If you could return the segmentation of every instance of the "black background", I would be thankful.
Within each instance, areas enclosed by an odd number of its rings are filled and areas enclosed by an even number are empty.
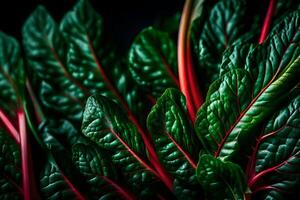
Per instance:
[[[128,0],[89,0],[97,12],[103,17],[106,30],[110,32],[117,43],[124,47],[128,47],[137,33],[143,28],[150,25],[159,17],[165,17],[170,16],[178,11],[181,11],[183,6],[184,0],[142,0],[138,1]],[[34,9],[40,4],[45,6],[52,16],[59,22],[66,12],[72,9],[77,0],[0,0],[0,30],[21,40],[21,29],[24,22]]]

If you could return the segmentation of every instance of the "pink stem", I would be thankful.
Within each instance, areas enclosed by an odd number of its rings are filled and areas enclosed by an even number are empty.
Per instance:
[[[270,1],[267,12],[264,22],[261,32],[259,40],[259,44],[263,43],[266,38],[270,28],[272,17],[275,10],[275,6],[276,4],[275,0],[270,0]]]
[[[197,109],[201,106],[203,102],[203,98],[197,82],[197,79],[195,75],[193,65],[191,52],[190,41],[190,31],[191,9],[193,1],[191,0],[186,0],[183,11],[179,29],[178,46],[178,69],[180,86],[181,90],[185,96],[187,101],[187,106],[188,112],[190,119],[194,122],[196,118],[196,113]]]
[[[30,178],[29,159],[29,155],[28,138],[26,132],[26,124],[25,117],[23,111],[18,111],[17,116],[18,116],[19,126],[20,135],[21,149],[22,170],[23,182],[24,200],[29,200],[31,199],[30,184]]]
[[[18,131],[17,131],[12,123],[2,109],[1,111],[0,109],[0,118],[2,121],[5,127],[7,128],[8,132],[16,142],[18,144],[20,144],[20,137]]]

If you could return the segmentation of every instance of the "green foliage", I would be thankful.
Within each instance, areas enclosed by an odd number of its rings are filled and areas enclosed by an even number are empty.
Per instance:
[[[270,31],[262,44],[258,44],[258,35],[263,25],[267,5],[259,1],[229,0],[211,1],[193,0],[181,15],[188,18],[186,32],[191,40],[183,43],[192,45],[179,51],[175,43],[179,29],[179,14],[169,20],[162,21],[141,31],[134,40],[127,54],[121,54],[110,36],[104,29],[104,20],[87,0],[79,0],[58,24],[43,7],[39,6],[26,21],[22,29],[23,50],[16,39],[1,32],[0,39],[0,199],[82,199],[278,199],[297,199],[297,190],[300,185],[300,95],[299,91],[300,61],[300,12],[297,1],[277,1],[270,25]],[[191,74],[181,78],[178,55],[185,59],[188,67],[195,67],[205,101],[198,111],[194,125],[186,107],[186,99],[179,89],[184,81],[191,85],[185,89],[194,91],[196,87],[188,78]],[[26,114],[26,125],[22,118],[22,114]],[[259,9],[253,6],[261,5]]]

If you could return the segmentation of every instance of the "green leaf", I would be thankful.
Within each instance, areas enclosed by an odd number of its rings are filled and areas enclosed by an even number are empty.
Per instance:
[[[60,28],[70,44],[70,48],[68,52],[68,62],[69,70],[75,80],[83,84],[83,86],[89,88],[92,94],[101,92],[101,94],[113,98],[115,90],[113,83],[109,80],[111,74],[107,74],[107,72],[113,72],[113,64],[111,62],[113,58],[109,48],[105,48],[105,42],[103,30],[103,24],[101,16],[98,14],[86,0],[81,0],[74,6],[73,10],[66,14],[61,23]]]
[[[85,199],[83,196],[77,189],[69,179],[61,170],[51,156],[46,158],[47,159],[40,174],[40,190],[42,199],[56,200],[63,199]]]
[[[204,25],[199,41],[199,61],[201,73],[201,77],[206,79],[206,87],[205,91],[211,83],[218,78],[223,52],[234,43],[234,42],[242,37],[245,37],[245,34],[250,31],[251,33],[251,37],[255,36],[251,26],[250,27],[245,24],[252,21],[248,14],[246,1],[242,0],[222,0],[217,3],[212,9],[208,18]],[[254,24],[253,22],[248,24]]]
[[[134,85],[129,73],[127,65],[125,64],[117,58],[115,48],[113,48],[108,36],[103,30],[103,24],[101,16],[98,14],[86,0],[80,0],[70,12],[65,15],[60,25],[60,29],[69,43],[68,57],[67,62],[68,70],[73,78],[83,86],[88,89],[89,93],[94,94],[100,94],[111,98],[120,103],[125,108],[127,112],[138,113],[143,112],[144,107],[141,104],[141,100],[143,96],[137,87]],[[47,96],[51,97],[51,91],[47,90]],[[86,101],[80,101],[84,104]]]
[[[15,112],[19,106],[20,100],[24,95],[21,89],[24,85],[24,77],[23,60],[22,60],[20,47],[16,39],[1,32],[0,33],[0,86],[1,90],[0,97],[0,107],[7,113],[11,116],[15,116]]]
[[[246,70],[240,69],[231,70],[211,85],[206,102],[198,113],[196,125],[196,131],[203,144],[209,152],[223,159],[240,159],[239,154],[240,147],[250,143],[255,137],[256,129],[264,119],[274,112],[279,104],[283,102],[287,96],[294,88],[298,83],[298,77],[300,73],[300,58],[299,49],[300,36],[299,25],[300,27],[299,13],[295,12],[288,17],[273,30],[273,36],[268,39],[264,44],[259,46],[251,52],[247,59]],[[247,151],[244,147],[242,151]]]
[[[111,159],[114,164],[122,169],[122,172],[125,176],[132,190],[140,196],[149,195],[151,194],[151,185],[157,181],[155,176],[156,172],[150,167],[145,159],[146,155],[144,144],[141,137],[133,123],[131,123],[118,105],[104,96],[95,95],[88,98],[83,117],[82,130],[83,134],[89,138],[102,148],[112,153]]]
[[[135,39],[130,49],[129,54],[129,61],[130,71],[133,77],[137,84],[141,86],[143,90],[149,94],[153,95],[154,97],[158,97],[164,92],[166,88],[173,87],[179,87],[179,84],[177,76],[177,67],[176,48],[168,34],[155,29],[150,27],[143,30]]]
[[[120,184],[121,180],[118,180],[116,170],[111,161],[108,157],[109,153],[104,151],[97,147],[93,144],[83,145],[85,144],[77,144],[72,148],[73,160],[77,169],[83,177],[84,184],[85,184],[89,199],[99,199],[99,197],[107,199],[114,199],[118,198],[118,194],[126,198],[132,198],[130,193],[122,186]]]
[[[298,189],[300,185],[300,107],[300,95],[292,100],[280,110],[273,115],[271,119],[268,120],[256,140],[257,142],[253,150],[248,163],[248,169],[247,173],[249,185],[255,196],[255,199],[297,199],[298,195]]]
[[[184,96],[176,89],[167,89],[157,101],[156,105],[152,109],[147,120],[147,125],[154,141],[155,148],[159,157],[160,161],[165,167],[168,172],[174,177],[178,189],[175,188],[175,192],[179,198],[183,197],[188,198],[199,198],[201,192],[197,183],[195,175],[195,171],[196,165],[194,160],[197,160],[197,156],[200,146],[192,127],[187,117],[186,105]]]
[[[64,115],[70,119],[76,120],[81,119],[81,117],[83,106],[79,104],[85,99],[84,95],[89,93],[86,88],[85,88],[71,76],[70,72],[66,63],[68,50],[66,40],[60,32],[57,24],[44,7],[39,6],[27,20],[23,27],[23,42],[27,59],[28,61],[32,78],[36,78],[37,79],[36,83],[32,83],[38,85],[38,89],[41,96],[41,101],[49,113]]]
[[[247,58],[251,52],[255,47],[254,48],[254,44],[247,42],[242,41],[244,40],[238,40],[235,44],[228,48],[227,48],[223,54],[222,61],[220,67],[220,76],[224,75],[227,72],[232,69],[236,69],[239,68],[243,69],[245,67]]]
[[[23,190],[21,184],[21,178],[22,180],[21,172],[20,167],[21,169],[21,163],[19,147],[17,145],[9,135],[2,129],[0,129],[0,148],[1,146],[0,153],[0,199],[6,200],[17,199],[21,199],[23,195]]]
[[[199,181],[206,193],[208,199],[220,200],[229,199],[227,200],[233,199],[237,199],[244,200],[246,191],[247,190],[247,186],[243,172],[239,166],[231,162],[224,162],[207,154],[205,154],[200,157],[196,173]]]

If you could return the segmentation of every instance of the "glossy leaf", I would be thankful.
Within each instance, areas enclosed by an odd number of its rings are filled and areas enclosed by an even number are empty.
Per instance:
[[[195,172],[196,165],[194,160],[197,160],[197,156],[200,146],[192,127],[187,117],[186,105],[184,96],[176,89],[167,89],[157,101],[156,105],[152,109],[147,120],[147,125],[154,141],[155,147],[161,162],[162,162],[166,169],[175,179],[176,185],[174,189],[178,197],[191,198],[199,198],[201,192],[197,183],[194,170]]]
[[[107,199],[115,199],[121,196],[126,199],[131,199],[133,198],[129,192],[127,191],[125,187],[120,185],[120,181],[114,180],[117,176],[115,167],[114,167],[109,158],[109,153],[102,150],[98,147],[92,144],[85,145],[83,144],[77,144],[72,148],[73,160],[77,169],[83,177],[84,182],[89,199],[99,199],[99,197]]]
[[[87,88],[91,94],[100,94],[111,98],[120,103],[127,110],[125,111],[135,113],[143,112],[144,107],[140,105],[142,100],[142,95],[136,86],[135,87],[128,71],[127,65],[117,59],[116,52],[109,40],[108,34],[103,31],[103,24],[101,16],[98,14],[86,0],[80,0],[70,12],[66,14],[61,23],[60,29],[66,38],[69,44],[68,57],[67,63],[69,68],[68,69],[73,78]]]
[[[135,126],[128,119],[119,106],[110,100],[100,95],[95,95],[88,99],[84,113],[82,127],[83,134],[95,142],[102,148],[108,151],[112,152],[112,161],[115,165],[120,167],[125,175],[133,191],[142,196],[150,194],[151,184],[155,183],[156,172],[149,165],[145,159],[146,155],[145,148],[142,139]]]
[[[231,200],[229,199],[245,200],[245,194],[247,191],[247,186],[243,172],[239,166],[231,162],[224,162],[218,159],[213,157],[212,155],[205,154],[200,157],[198,165],[197,172],[198,179],[205,191],[208,199],[221,200],[226,199]]]
[[[55,114],[60,113],[69,118],[75,120],[81,119],[82,108],[83,108],[80,102],[84,101],[84,95],[89,93],[86,88],[85,88],[77,81],[72,77],[66,64],[68,47],[64,37],[60,32],[57,24],[44,7],[39,6],[27,20],[23,27],[23,41],[27,58],[31,72],[33,72],[32,77],[37,79],[36,83],[33,83],[39,85],[38,89],[41,96],[40,99],[43,104],[49,113],[53,113]]]
[[[1,146],[0,153],[0,199],[6,200],[17,199],[21,199],[23,196],[23,189],[21,185],[21,178],[22,180],[21,172],[20,167],[21,169],[21,163],[19,147],[17,145],[3,129],[0,129],[0,148]]]
[[[222,56],[223,52],[237,40],[245,35],[248,31],[252,31],[251,26],[247,28],[246,24],[249,20],[249,16],[247,13],[246,1],[242,0],[222,0],[215,4],[210,13],[208,19],[205,23],[199,40],[199,62],[202,73],[201,72],[201,77],[205,78],[206,89],[208,85],[218,78],[220,66],[222,60]],[[256,35],[252,32],[251,37],[253,37]]]
[[[300,73],[300,57],[297,43],[299,43],[299,13],[293,13],[274,29],[274,34],[262,45],[256,48],[247,59],[246,71],[241,69],[231,70],[211,85],[206,102],[200,110],[196,124],[196,130],[202,142],[211,153],[224,159],[228,159],[237,158],[241,145],[246,144],[253,139],[254,134],[253,132],[266,117],[268,117],[285,98],[288,94],[297,84],[297,78]],[[277,27],[281,27],[280,31]]]
[[[297,199],[298,195],[298,189],[300,185],[300,128],[299,124],[300,120],[300,97],[298,96],[282,109],[274,114],[270,120],[269,119],[257,138],[257,142],[249,159],[247,175],[248,175],[248,182],[256,199]]]
[[[179,87],[177,75],[176,49],[173,42],[168,34],[155,29],[151,27],[145,29],[136,37],[134,42],[131,47],[129,53],[129,62],[130,70],[134,79],[146,92],[151,94],[155,97],[159,96],[163,93],[166,88],[171,87]]]
[[[15,112],[18,107],[20,102],[20,98],[23,97],[23,93],[20,89],[24,84],[24,77],[23,60],[22,60],[20,47],[16,39],[1,32],[0,33],[0,85],[1,89],[0,96],[0,105],[1,109],[8,113],[11,117],[15,117]]]
[[[223,54],[222,61],[220,67],[220,76],[224,75],[227,72],[232,69],[241,68],[243,69],[245,67],[247,58],[248,56],[255,47],[255,45],[251,43],[245,42],[242,39],[241,41],[237,41],[235,44],[228,48],[227,49]]]

